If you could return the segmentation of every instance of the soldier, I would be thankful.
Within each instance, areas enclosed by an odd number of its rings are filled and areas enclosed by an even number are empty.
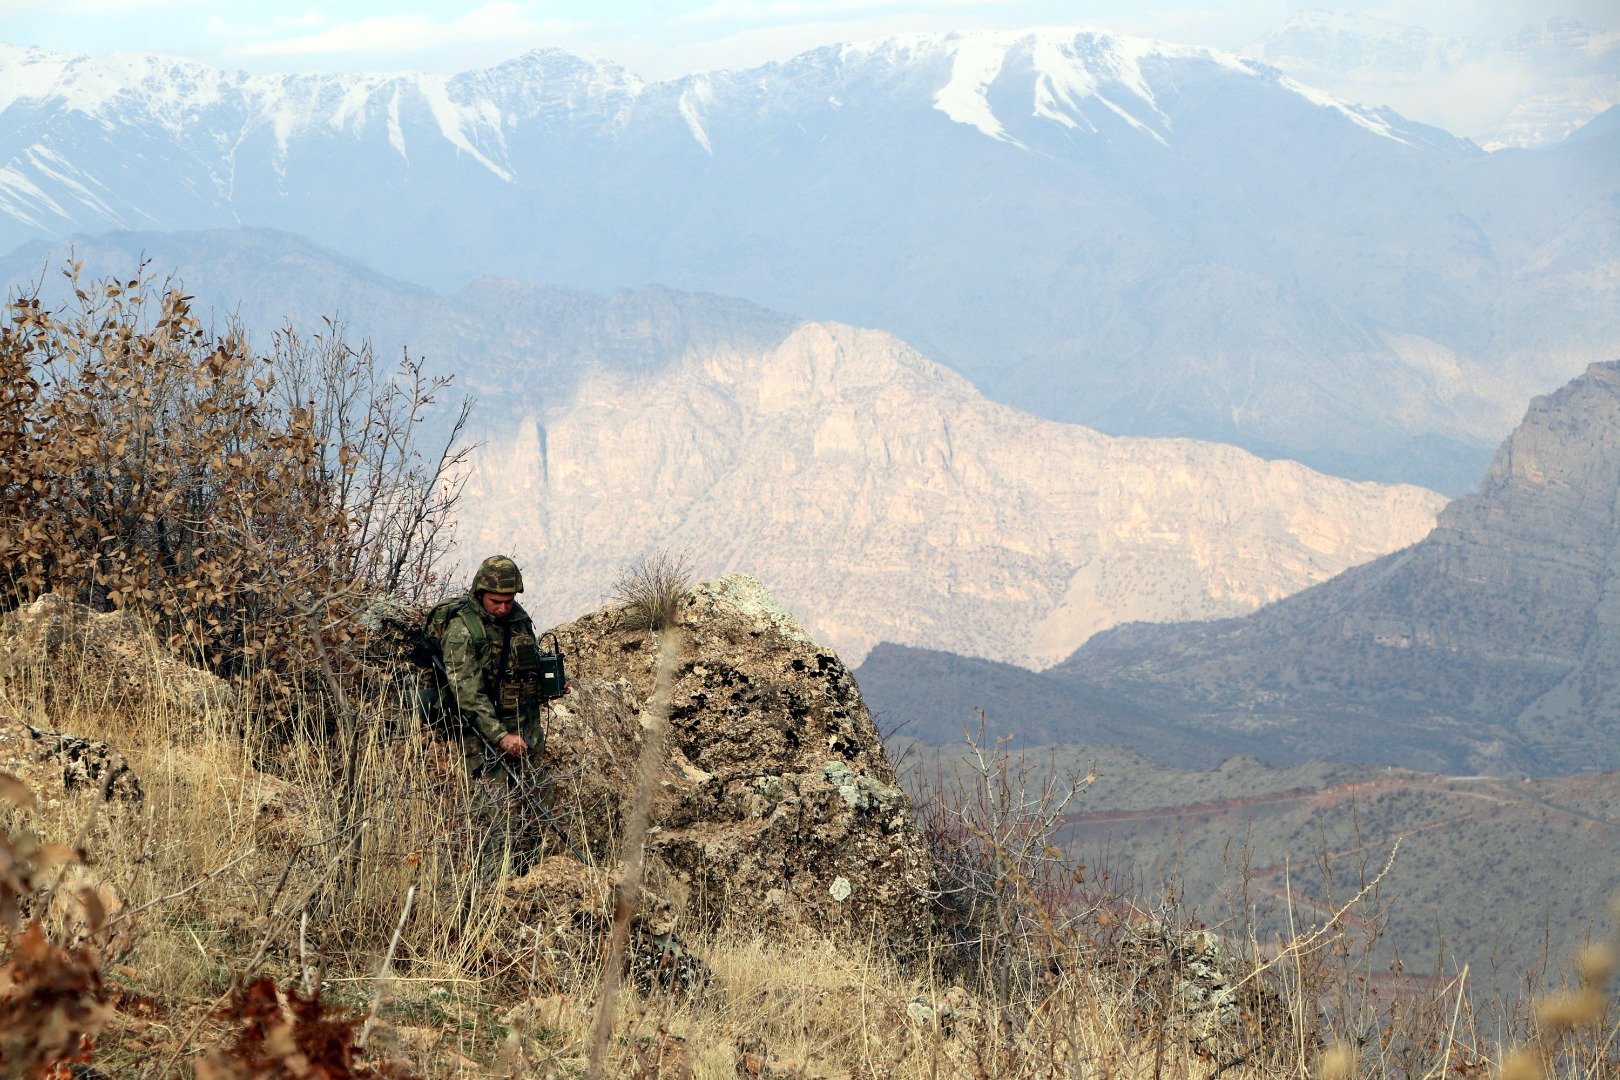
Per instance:
[[[460,737],[466,768],[478,789],[472,809],[477,817],[493,811],[509,841],[514,873],[522,874],[538,855],[551,820],[551,783],[541,757],[544,752],[539,644],[530,618],[515,598],[524,588],[521,572],[512,558],[492,555],[479,566],[468,594],[442,632],[444,686],[460,719]]]

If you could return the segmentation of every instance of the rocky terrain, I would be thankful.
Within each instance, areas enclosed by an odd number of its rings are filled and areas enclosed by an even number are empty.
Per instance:
[[[811,640],[755,579],[734,574],[688,595],[676,622],[656,639],[615,606],[557,627],[573,690],[550,710],[546,737],[567,819],[591,850],[606,853],[618,842],[638,785],[641,744],[655,724],[669,724],[665,758],[659,765],[648,849],[659,890],[653,906],[701,927],[738,919],[776,933],[878,933],[902,953],[920,950],[931,931],[931,865],[914,818],[853,679],[836,656]],[[161,653],[141,656],[144,638],[136,622],[119,613],[96,614],[50,595],[8,617],[0,629],[6,660],[30,666],[46,679],[65,664],[76,682],[88,671],[105,673],[107,702],[149,707],[152,686],[162,687],[162,707],[183,713],[226,706],[227,684]],[[93,790],[104,780],[138,801],[140,786],[117,749],[13,722],[4,733],[15,760],[0,760],[0,770],[38,780],[37,760],[63,769],[62,785]],[[607,898],[596,866],[569,869],[552,860],[511,885],[518,903],[543,909],[553,886],[563,889],[565,906]],[[674,679],[655,709],[655,671],[667,650]],[[304,826],[283,822],[278,829],[297,835]]]
[[[633,802],[641,741],[648,737],[657,668],[664,649],[671,652],[674,676],[662,703],[669,729],[647,848],[667,900],[700,924],[734,920],[770,933],[876,933],[903,954],[922,950],[931,931],[931,865],[907,797],[901,789],[855,683],[837,656],[811,639],[753,578],[737,573],[696,589],[683,603],[677,621],[656,640],[616,606],[557,627],[574,692],[552,706],[547,734],[565,804],[584,808],[588,832],[604,841],[620,832],[621,814]]]
[[[295,739],[244,737],[242,704],[225,681],[181,665],[126,614],[97,613],[50,595],[0,619],[0,920],[39,920],[0,950],[0,1064],[72,1061],[74,1074],[148,1076],[179,1060],[207,1077],[284,1074],[398,1078],[581,1074],[595,1045],[590,1021],[602,984],[631,803],[651,792],[647,887],[628,911],[628,960],[607,1073],[703,1079],[735,1075],[830,1080],[893,1065],[897,1078],[1012,1069],[1037,1059],[1069,1072],[1085,1061],[1116,1071],[1143,1057],[1270,1063],[1288,1058],[1289,1005],[1222,935],[1144,916],[1096,941],[1051,937],[1068,909],[1045,908],[1044,929],[1010,940],[982,938],[970,909],[942,898],[933,852],[848,672],[751,578],[736,574],[692,590],[656,634],[627,606],[611,606],[558,627],[573,690],[550,709],[547,751],[561,833],[519,864],[483,781],[462,782],[459,753],[409,723],[392,694],[358,707],[364,733],[328,747],[315,731]],[[1084,959],[1038,981],[1039,1010],[1023,1004],[1025,946]],[[972,938],[961,967],[942,962],[944,920]],[[1147,1050],[1118,1031],[1122,1016],[1150,1016],[1158,1042]],[[997,909],[1010,918],[1027,900],[996,888]],[[994,986],[970,968],[1003,951]]]
[[[1620,362],[1596,365],[1563,389],[1533,402],[1518,430],[1502,445],[1479,492],[1449,504],[1434,531],[1420,542],[1240,619],[1177,627],[1128,626],[1098,637],[1053,672],[1079,686],[1103,688],[1184,724],[1268,747],[1268,761],[1314,758],[1390,762],[1447,772],[1558,773],[1619,766],[1612,719],[1620,706],[1620,627],[1613,589],[1617,558],[1616,506],[1620,496]]]
[[[1233,447],[1184,440],[1111,438],[1085,428],[1046,421],[985,400],[963,379],[886,334],[831,324],[804,324],[769,349],[694,348],[677,364],[647,375],[602,371],[583,381],[573,399],[526,422],[515,439],[490,439],[472,466],[462,505],[462,547],[469,556],[499,550],[516,554],[535,584],[525,602],[543,620],[598,603],[618,569],[652,546],[688,551],[704,576],[750,566],[765,577],[811,632],[855,663],[880,639],[946,649],[1037,668],[1056,662],[1099,630],[1123,621],[1188,619],[1247,611],[1422,536],[1443,499],[1424,489],[1343,481],[1286,461],[1266,462]]]

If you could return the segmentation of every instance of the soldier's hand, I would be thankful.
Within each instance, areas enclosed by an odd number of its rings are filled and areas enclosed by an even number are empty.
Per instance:
[[[517,733],[508,733],[501,736],[498,744],[501,750],[510,756],[521,756],[527,753],[529,748],[525,739]]]

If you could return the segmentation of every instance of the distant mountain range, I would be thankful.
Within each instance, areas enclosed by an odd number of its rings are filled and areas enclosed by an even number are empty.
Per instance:
[[[885,332],[805,322],[766,348],[691,348],[673,364],[650,373],[604,372],[585,378],[572,398],[540,410],[513,438],[493,439],[477,457],[465,492],[460,534],[468,551],[511,550],[545,586],[524,602],[539,619],[554,620],[597,602],[619,571],[653,546],[689,552],[700,577],[744,568],[764,579],[812,633],[854,664],[883,638],[1042,668],[1061,659],[1092,634],[1127,619],[1169,620],[1248,610],[1424,535],[1444,500],[1430,490],[1330,478],[1291,461],[1267,462],[1235,447],[1189,440],[1116,437],[1046,420],[988,401],[965,381]]]
[[[1306,9],[1251,45],[1245,52],[1347,100],[1379,102],[1471,137],[1487,149],[1536,146],[1561,140],[1620,101],[1620,29],[1588,27],[1570,18],[1553,18],[1501,39],[1446,36],[1362,14]]]
[[[67,57],[30,49],[0,48],[0,247],[117,227],[160,230],[263,226],[295,231],[391,276],[447,290],[486,273],[602,291],[651,283],[736,297],[799,317],[886,329],[961,372],[991,397],[1042,416],[1114,433],[1214,438],[1354,477],[1413,480],[1453,492],[1469,488],[1525,399],[1620,351],[1618,118],[1599,119],[1568,141],[1531,152],[1487,155],[1470,143],[1380,108],[1346,105],[1254,59],[1087,30],[929,35],[815,50],[785,63],[648,84],[620,68],[548,50],[457,76],[243,76],[168,57]]]
[[[1100,634],[1060,666],[1036,676],[1042,693],[992,697],[972,690],[981,677],[975,664],[878,650],[859,678],[875,709],[902,717],[921,711],[907,687],[926,681],[955,687],[956,717],[984,704],[1000,731],[1022,727],[1022,700],[1038,700],[1032,739],[1055,739],[1065,691],[1074,721],[1062,741],[1099,742],[1116,737],[1086,721],[1100,702],[1118,702],[1123,718],[1147,714],[1148,722],[1120,724],[1128,744],[1160,760],[1211,763],[1228,753],[1249,752],[1275,764],[1308,760],[1391,762],[1438,772],[1512,774],[1577,772],[1620,765],[1615,736],[1620,710],[1620,523],[1620,362],[1596,365],[1558,392],[1533,402],[1522,424],[1498,451],[1481,491],[1448,504],[1433,532],[1417,543],[1237,619],[1169,626],[1128,625]],[[1221,746],[1217,754],[1198,753],[1213,740]]]
[[[620,569],[653,546],[687,550],[703,576],[741,568],[763,577],[813,631],[854,662],[882,638],[1044,667],[1062,659],[1093,633],[1126,619],[1182,619],[1241,613],[1420,537],[1445,500],[1431,491],[1324,477],[1292,462],[1266,462],[1234,447],[1183,440],[1118,438],[1034,417],[986,400],[965,381],[884,332],[796,321],[735,300],[650,288],[604,296],[484,277],[445,297],[389,279],[284,233],[242,231],[102,236],[73,245],[84,276],[130,277],[145,252],[152,273],[178,270],[200,311],[218,326],[233,312],[261,342],[288,318],[315,333],[323,308],[345,320],[351,344],[366,336],[385,354],[408,344],[478,396],[477,425],[485,444],[469,478],[460,531],[468,561],[498,549],[519,555],[535,586],[524,601],[539,620],[555,622],[600,604]],[[33,245],[0,260],[0,282],[23,289],[68,254]],[[45,273],[45,302],[61,301],[65,280]]]

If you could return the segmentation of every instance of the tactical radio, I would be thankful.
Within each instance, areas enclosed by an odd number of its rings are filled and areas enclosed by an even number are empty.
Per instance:
[[[554,632],[540,635],[539,642],[542,650],[538,658],[539,696],[543,701],[563,696],[568,688],[564,665],[564,654]],[[544,642],[547,637],[551,637],[554,652],[544,652]]]

